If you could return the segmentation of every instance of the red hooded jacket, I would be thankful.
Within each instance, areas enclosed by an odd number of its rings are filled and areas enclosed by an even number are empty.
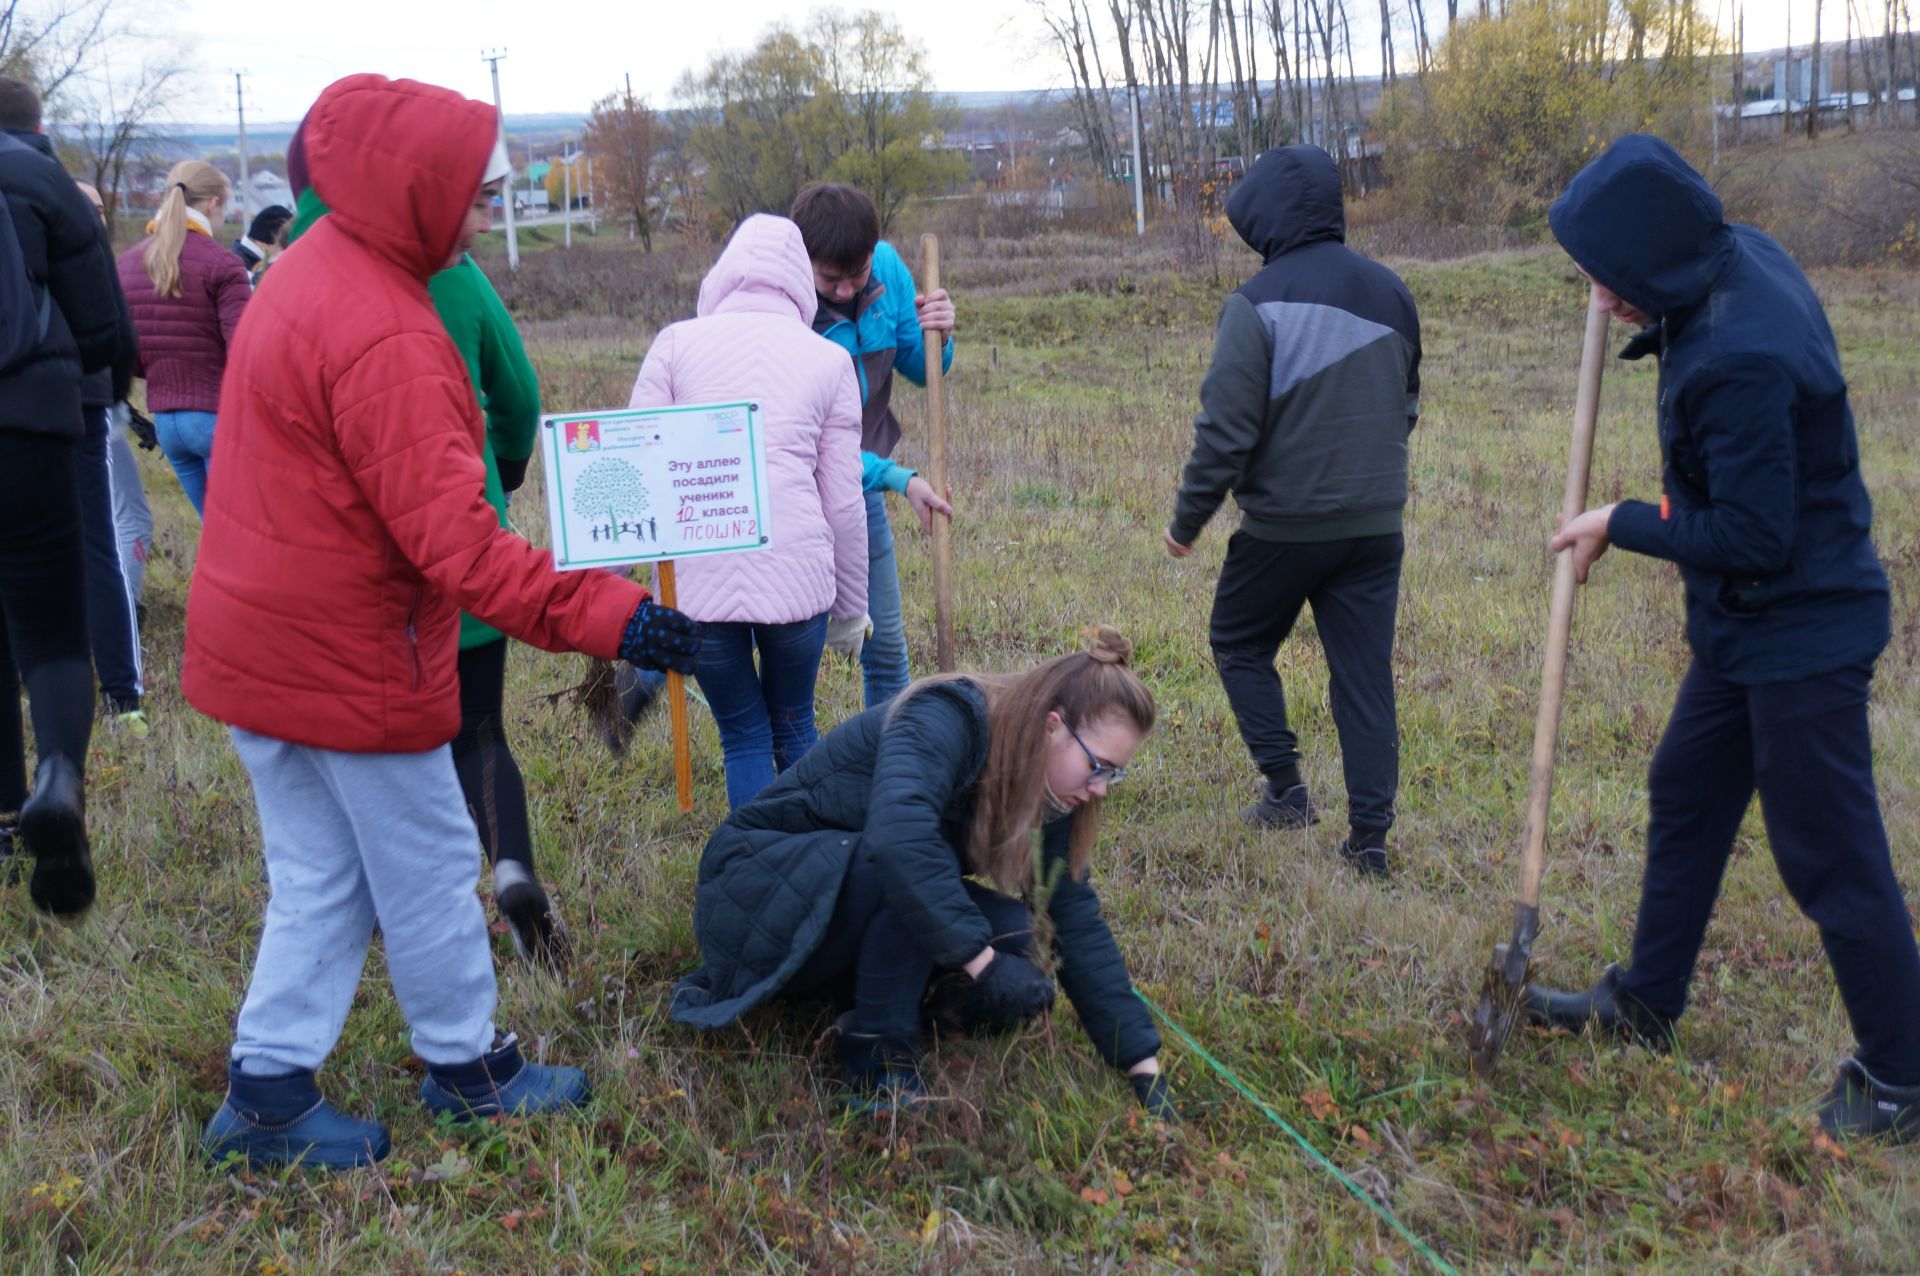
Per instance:
[[[182,691],[200,712],[247,730],[304,745],[350,752],[422,752],[447,743],[459,727],[455,645],[461,608],[530,645],[612,658],[644,589],[605,572],[556,573],[545,553],[502,527],[484,494],[483,420],[466,371],[431,302],[426,281],[450,259],[499,129],[495,109],[434,86],[357,74],[328,87],[309,114],[304,138],[314,188],[334,212],[285,253],[240,320],[225,376],[205,521],[189,599]]]

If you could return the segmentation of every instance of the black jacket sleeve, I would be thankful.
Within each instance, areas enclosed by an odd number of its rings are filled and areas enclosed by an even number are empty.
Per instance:
[[[1143,1002],[1135,995],[1125,961],[1102,914],[1099,900],[1090,879],[1075,881],[1067,870],[1067,851],[1073,816],[1047,824],[1042,835],[1042,872],[1044,884],[1050,888],[1048,906],[1053,925],[1058,978],[1095,1047],[1108,1062],[1123,1071],[1158,1052],[1162,1041]]]
[[[121,321],[125,307],[98,215],[70,177],[52,161],[47,161],[49,180],[44,183],[47,271],[46,284],[77,345],[83,370],[89,372],[113,366],[121,351]]]
[[[1702,570],[1767,576],[1787,569],[1792,554],[1798,510],[1797,461],[1793,428],[1796,388],[1789,374],[1769,358],[1753,355],[1726,359],[1699,370],[1677,389],[1679,412],[1688,425],[1711,501],[1692,504],[1670,489],[1671,517],[1663,517],[1659,507],[1636,501],[1619,502],[1609,520],[1609,538],[1622,548]]]
[[[868,816],[860,853],[873,855],[886,902],[932,960],[945,967],[962,966],[990,945],[991,925],[966,892],[958,850],[943,830],[943,816],[957,794],[973,782],[985,751],[978,721],[955,696],[938,687],[911,695],[894,710],[883,731],[874,770]]]
[[[1221,312],[1211,364],[1201,387],[1202,408],[1194,422],[1194,442],[1180,482],[1169,532],[1180,544],[1192,544],[1233,486],[1243,477],[1249,458],[1267,429],[1272,352],[1257,311],[1246,297],[1237,292],[1228,296]]]
[[[116,351],[111,368],[113,401],[117,403],[127,400],[134,377],[137,352],[137,333],[132,320],[130,310],[109,245],[103,234],[100,243],[101,253],[105,263],[116,309]]]

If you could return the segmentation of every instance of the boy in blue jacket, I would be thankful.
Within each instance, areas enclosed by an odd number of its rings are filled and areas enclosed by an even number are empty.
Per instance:
[[[902,431],[890,405],[894,372],[924,386],[927,367],[923,328],[943,333],[942,370],[952,365],[954,309],[944,289],[918,295],[913,277],[892,246],[881,240],[878,213],[870,197],[851,185],[823,183],[803,188],[790,209],[812,261],[819,302],[813,329],[848,351],[854,363],[862,397],[862,463],[869,538],[869,629],[858,621],[830,625],[828,647],[862,661],[866,706],[884,703],[908,686],[909,664],[893,539],[884,496],[890,490],[905,495],[926,530],[935,513],[951,519],[950,493],[936,493],[927,481],[889,459]]]
[[[1553,550],[1572,547],[1580,580],[1611,544],[1678,564],[1685,586],[1688,637],[1695,656],[1649,770],[1648,856],[1630,969],[1609,966],[1596,986],[1578,994],[1529,989],[1534,1016],[1578,1031],[1589,1024],[1663,1048],[1670,1043],[1734,839],[1757,790],[1776,866],[1799,906],[1817,924],[1858,1042],[1819,1109],[1830,1133],[1920,1138],[1920,954],[1892,864],[1873,779],[1867,700],[1875,661],[1890,636],[1889,586],[1870,539],[1871,510],[1834,337],[1808,280],[1778,244],[1754,228],[1724,222],[1720,200],[1674,150],[1656,137],[1627,136],[1578,174],[1549,213],[1555,236],[1593,283],[1596,304],[1641,329],[1621,357],[1659,356],[1663,495],[1658,505],[1628,500],[1582,513],[1553,537]]]

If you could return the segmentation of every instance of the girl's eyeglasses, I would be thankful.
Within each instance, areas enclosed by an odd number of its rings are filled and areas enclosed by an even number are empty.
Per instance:
[[[1081,748],[1085,754],[1091,768],[1086,783],[1103,781],[1110,786],[1124,780],[1128,774],[1126,768],[1101,761],[1063,718],[1062,725],[1066,727],[1070,736]]]

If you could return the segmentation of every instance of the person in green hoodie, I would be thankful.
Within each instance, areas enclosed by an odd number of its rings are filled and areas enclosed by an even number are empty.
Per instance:
[[[495,900],[521,955],[557,967],[565,963],[569,950],[566,935],[534,870],[530,826],[523,780],[504,734],[503,700],[507,642],[503,634],[469,614],[461,615],[458,662],[462,722],[450,748],[461,787],[492,869]],[[511,316],[483,270],[469,255],[431,278],[428,290],[440,317],[466,365],[488,425],[482,450],[486,468],[486,495],[506,527],[508,494],[521,487],[534,446],[540,417],[539,384]],[[297,194],[294,219],[284,241],[289,247],[329,210],[306,178],[302,133],[297,131],[289,149],[289,179]],[[486,173],[487,183],[496,194],[508,176],[502,150],[495,155],[501,171]]]

